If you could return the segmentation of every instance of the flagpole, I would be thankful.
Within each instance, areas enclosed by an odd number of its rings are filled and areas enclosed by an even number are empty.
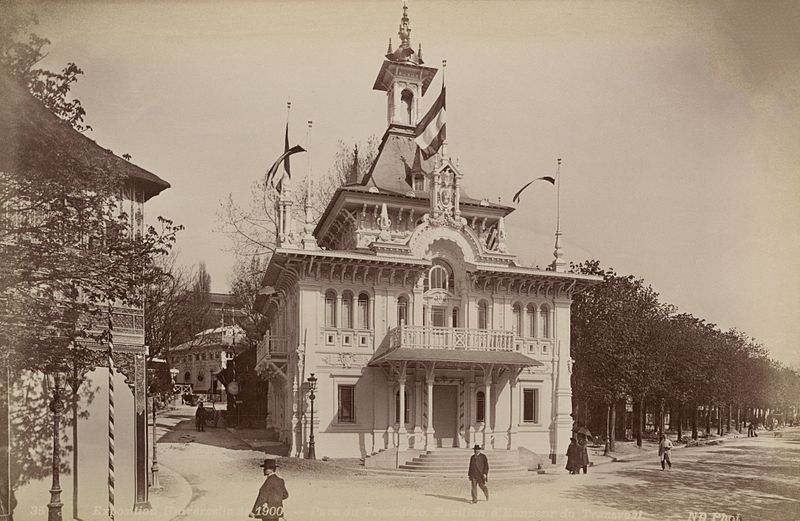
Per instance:
[[[562,159],[559,157],[557,160],[557,171],[556,175],[557,191],[557,226],[556,233],[560,235],[560,170]]]
[[[553,253],[554,259],[551,265],[553,271],[560,272],[566,272],[566,261],[564,258],[564,253],[561,242],[562,234],[560,228],[560,170],[562,159],[558,157],[557,162],[556,182],[557,194],[557,226],[555,236],[555,244]]]
[[[440,151],[441,155],[441,159],[444,160],[447,158],[447,140],[446,136],[442,143]],[[445,88],[446,69],[447,63],[447,59],[442,59],[442,88]]]

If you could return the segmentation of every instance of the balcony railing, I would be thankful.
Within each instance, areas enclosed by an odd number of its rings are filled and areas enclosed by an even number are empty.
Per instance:
[[[512,331],[498,330],[472,329],[453,327],[413,326],[403,325],[390,330],[390,348],[404,347],[409,348],[456,349],[490,351],[514,351],[514,335]]]
[[[257,364],[268,358],[282,358],[286,356],[288,352],[288,338],[284,337],[267,336],[258,344],[257,351]]]

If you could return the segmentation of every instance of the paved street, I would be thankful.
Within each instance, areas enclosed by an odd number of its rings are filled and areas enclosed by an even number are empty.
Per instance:
[[[286,503],[287,520],[344,519],[514,519],[537,520],[564,519],[726,519],[723,514],[749,520],[800,520],[800,429],[786,429],[781,439],[764,432],[759,438],[730,440],[720,446],[674,450],[672,471],[661,471],[656,456],[624,462],[610,463],[591,468],[589,475],[533,475],[519,480],[490,480],[491,501],[470,505],[467,480],[382,475],[353,468],[351,461],[340,467],[324,462],[288,461],[278,471],[285,479],[291,496]],[[174,518],[181,520],[245,519],[262,480],[259,464],[262,454],[251,449],[224,429],[209,428],[203,433],[196,433],[190,420],[179,421],[191,411],[183,410],[166,423],[176,424],[166,432],[159,445],[160,461],[185,478],[193,490],[187,512]]]

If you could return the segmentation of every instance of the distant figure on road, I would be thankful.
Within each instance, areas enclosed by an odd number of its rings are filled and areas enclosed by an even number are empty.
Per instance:
[[[748,437],[758,437],[754,423],[751,421],[748,426]]]
[[[585,436],[581,436],[579,440],[578,444],[580,452],[579,451],[580,459],[579,457],[580,466],[584,474],[587,474],[587,470],[589,463],[588,448],[587,450],[588,441]]]
[[[489,465],[486,455],[481,453],[481,446],[476,444],[473,448],[474,452],[470,459],[468,474],[471,484],[471,490],[472,504],[477,503],[477,487],[480,487],[484,494],[488,502],[489,498],[489,492],[486,483],[488,480]]]
[[[263,520],[274,521],[283,518],[283,500],[287,499],[289,494],[285,486],[284,480],[275,474],[277,466],[275,459],[267,458],[261,466],[264,470],[264,475],[267,476],[259,491],[258,496],[251,510],[249,517],[262,519]]]
[[[581,465],[581,449],[578,444],[576,438],[572,437],[566,453],[567,458],[566,469],[571,474],[577,474]]]
[[[199,401],[195,416],[196,420],[196,430],[201,432],[204,431],[205,422],[206,416],[206,412],[202,401]]]
[[[662,433],[660,437],[659,448],[659,454],[661,461],[662,470],[665,470],[665,463],[671,470],[671,464],[670,453],[673,446],[672,442],[666,435]]]

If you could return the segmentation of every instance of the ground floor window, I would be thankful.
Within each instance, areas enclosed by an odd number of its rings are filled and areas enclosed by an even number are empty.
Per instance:
[[[528,388],[523,390],[523,422],[528,423],[538,423],[539,409],[539,393],[538,389]]]
[[[338,423],[355,423],[355,385],[339,385],[338,390]]]
[[[482,391],[478,391],[476,395],[476,422],[485,422],[485,393]]]

